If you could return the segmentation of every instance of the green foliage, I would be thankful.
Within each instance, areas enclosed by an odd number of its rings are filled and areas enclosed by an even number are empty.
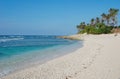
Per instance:
[[[116,17],[117,19],[117,15],[119,11],[120,10],[112,8],[108,11],[110,12],[107,14],[104,13],[100,16],[102,16],[101,20],[99,17],[96,17],[96,19],[92,18],[90,22],[92,23],[86,25],[86,23],[85,22],[81,22],[80,25],[77,26],[78,32],[79,33],[95,34],[104,34],[111,33],[112,29],[116,27],[113,27],[116,25],[117,21]],[[120,29],[120,26],[119,27]]]
[[[119,27],[120,29],[120,26]]]
[[[97,24],[99,25],[95,27],[93,26],[86,26],[84,30],[83,30],[78,33],[82,33],[93,34],[104,34],[111,33],[111,30],[114,28],[110,26],[109,27],[104,25],[105,24]]]

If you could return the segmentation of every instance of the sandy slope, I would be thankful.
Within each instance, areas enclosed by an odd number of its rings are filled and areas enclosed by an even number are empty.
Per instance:
[[[12,74],[6,76],[3,78],[1,79],[120,79],[120,35],[116,36],[116,37],[112,34],[108,35],[85,35],[81,37],[84,38],[84,45],[83,47],[79,49],[74,52],[64,56],[57,58],[46,63],[41,65],[37,65],[33,67],[13,73],[10,73]],[[80,35],[75,35],[75,37],[80,37]]]

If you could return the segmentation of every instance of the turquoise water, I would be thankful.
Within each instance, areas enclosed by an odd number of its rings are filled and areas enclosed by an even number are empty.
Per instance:
[[[5,75],[20,69],[23,68],[37,64],[41,63],[41,64],[51,59],[64,55],[73,51],[80,47],[82,47],[82,42],[75,41],[62,39],[58,38],[55,38],[58,36],[52,36],[36,35],[5,35],[0,35],[0,77],[1,77]]]

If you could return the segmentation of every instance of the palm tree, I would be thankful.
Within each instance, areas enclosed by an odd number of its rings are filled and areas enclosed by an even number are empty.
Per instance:
[[[115,9],[111,8],[109,9],[109,13],[112,17],[113,16],[114,10]]]
[[[110,14],[107,14],[106,17],[107,24],[109,27],[110,23],[110,18],[111,18]]]
[[[83,25],[85,25],[85,22],[83,22]]]
[[[106,14],[104,13],[100,16],[102,16],[102,22],[103,24],[106,20]]]
[[[86,25],[85,22],[82,22],[81,25],[81,29],[84,29]]]
[[[110,18],[111,18],[110,14],[106,14],[104,13],[100,16],[102,16],[102,20],[106,21],[108,26],[109,26]]]
[[[102,18],[101,23],[104,24],[105,20],[103,19]]]
[[[100,23],[100,18],[98,17],[96,17],[96,24]]]
[[[88,26],[90,26],[89,22],[87,25]]]
[[[115,9],[114,16],[115,14],[115,18],[112,20],[115,22],[116,26],[118,22],[117,17],[119,10],[120,9]]]
[[[91,20],[91,25],[95,25],[94,24],[95,19],[93,17]]]
[[[112,16],[116,16],[118,13],[119,9],[110,8],[109,10],[109,14]]]
[[[80,25],[77,25],[77,29],[80,31],[84,29],[86,25],[85,22],[81,22]]]
[[[110,16],[111,18],[112,24],[117,25],[117,17],[116,17],[119,11],[119,9],[110,8],[109,11]]]

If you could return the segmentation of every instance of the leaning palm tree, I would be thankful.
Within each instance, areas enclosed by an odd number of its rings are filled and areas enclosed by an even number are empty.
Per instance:
[[[115,9],[111,8],[109,10],[109,15],[110,13],[112,23],[111,23],[113,27],[114,25],[112,24],[115,24]]]
[[[109,10],[109,14],[112,16],[116,16],[118,13],[119,9],[110,8]]]
[[[115,9],[113,15],[113,19],[112,19],[115,24],[116,26],[118,21],[117,18],[117,17],[119,10],[120,9]]]
[[[111,18],[112,24],[117,25],[117,15],[119,11],[119,9],[110,8],[109,11],[110,16]]]
[[[110,14],[106,14],[104,13],[100,16],[102,16],[102,20],[106,21],[108,23],[105,25],[109,26],[110,18],[111,17]]]

